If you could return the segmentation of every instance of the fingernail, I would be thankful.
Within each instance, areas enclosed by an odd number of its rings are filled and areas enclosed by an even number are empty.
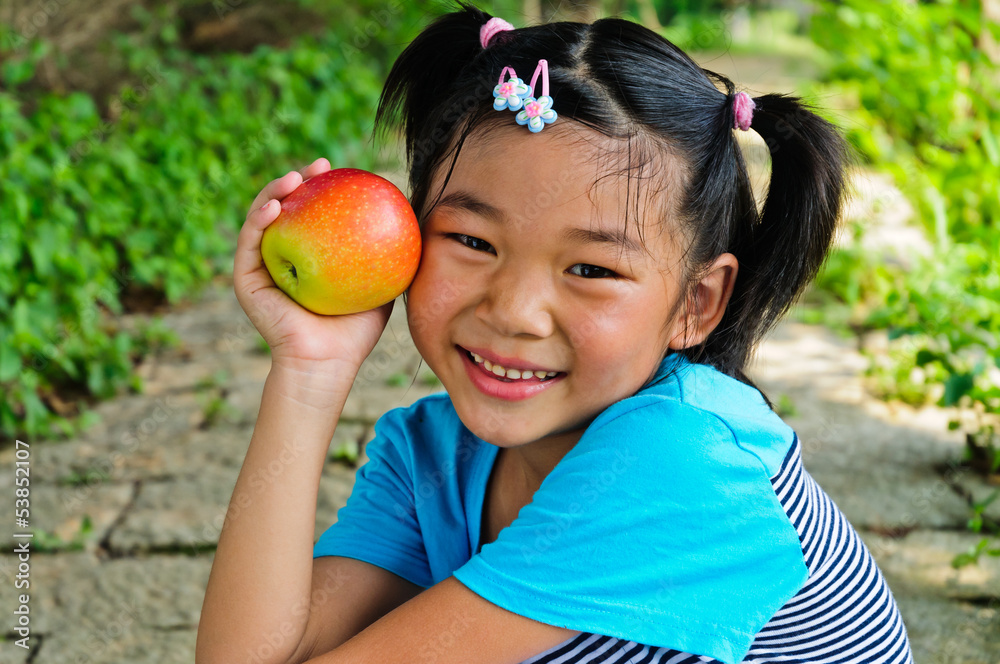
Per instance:
[[[261,207],[260,210],[262,211],[269,207],[273,201],[273,200],[274,199],[270,200]]]

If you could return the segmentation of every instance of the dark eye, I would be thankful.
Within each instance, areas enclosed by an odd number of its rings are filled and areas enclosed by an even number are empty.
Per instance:
[[[616,273],[606,268],[601,267],[588,264],[577,264],[569,268],[569,272],[574,275],[589,279],[602,278],[613,278],[617,276]]]
[[[489,253],[495,253],[493,247],[485,241],[476,237],[463,234],[452,233],[447,236],[475,251],[483,251]]]

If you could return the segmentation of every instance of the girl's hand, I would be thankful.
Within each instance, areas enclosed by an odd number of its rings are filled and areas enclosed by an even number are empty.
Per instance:
[[[293,171],[267,184],[254,200],[238,238],[234,264],[234,289],[241,307],[271,348],[272,363],[311,373],[333,372],[356,371],[373,349],[385,326],[393,306],[393,301],[375,309],[348,315],[330,316],[312,313],[294,301],[276,286],[265,266],[260,250],[262,235],[267,226],[277,218],[280,211],[279,201],[290,194],[306,179],[331,170],[329,160],[322,157],[300,171]]]

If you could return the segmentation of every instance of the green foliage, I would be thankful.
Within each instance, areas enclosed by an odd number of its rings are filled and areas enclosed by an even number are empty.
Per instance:
[[[420,382],[424,385],[428,387],[437,387],[442,385],[440,379],[434,374],[430,372],[427,372],[420,377]]]
[[[989,538],[984,538],[974,545],[970,546],[968,550],[955,556],[950,564],[956,569],[972,564],[976,564],[983,554],[994,557],[1000,557],[1000,546],[991,546]],[[975,532],[982,532],[984,524],[983,510],[1000,495],[1000,491],[996,491],[983,501],[973,506],[973,514],[969,522],[969,529]],[[994,527],[993,535],[999,534]]]
[[[997,101],[1000,90],[992,66],[978,44],[986,29],[978,3],[921,4],[895,0],[873,3],[850,0],[823,6],[814,24],[814,38],[835,58],[829,79],[860,102],[849,126],[849,138],[867,160],[894,175],[899,186],[916,205],[920,221],[935,240],[933,257],[918,259],[911,269],[889,264],[875,264],[872,256],[860,256],[857,249],[835,254],[817,284],[855,307],[854,320],[863,327],[890,330],[890,358],[872,368],[886,394],[922,404],[930,393],[939,404],[980,403],[990,412],[1000,413],[1000,272],[994,259],[1000,250],[1000,159],[996,138],[1000,133]]]
[[[793,69],[808,68],[824,54],[799,29],[800,17],[791,10],[774,8],[749,10],[745,5],[735,4],[727,7],[720,3],[693,3],[667,12],[659,11],[659,15],[670,14],[660,33],[685,52],[723,52],[728,56],[736,54],[746,55],[751,59],[772,54],[785,54],[794,56]],[[631,11],[631,19],[643,23],[642,13]],[[714,68],[709,59],[708,69]]]
[[[129,72],[127,81],[101,114],[99,102],[80,92],[64,94],[30,92],[37,66],[51,49],[45,42],[25,39],[0,25],[0,284],[0,431],[3,435],[68,436],[88,426],[96,419],[89,413],[71,423],[50,411],[45,397],[63,391],[107,398],[126,389],[143,389],[132,370],[145,354],[177,340],[157,322],[128,328],[120,323],[130,293],[155,293],[171,304],[196,295],[213,276],[230,272],[236,237],[249,203],[266,182],[324,155],[332,164],[373,170],[386,166],[366,146],[381,85],[390,60],[425,19],[424,10],[399,3],[380,5],[382,14],[360,3],[353,18],[316,37],[302,36],[285,51],[262,45],[249,54],[197,55],[176,48],[177,25],[161,26],[159,46],[139,45],[128,35],[116,35],[113,46]]]
[[[889,341],[888,354],[872,355],[871,374],[882,394],[917,404],[930,402],[967,408],[988,421],[1000,415],[1000,197],[1000,78],[981,46],[986,35],[1000,36],[1000,26],[985,21],[979,3],[948,0],[926,4],[900,0],[823,2],[814,23],[813,37],[833,58],[828,84],[858,102],[848,128],[849,138],[870,164],[893,175],[899,187],[916,206],[919,220],[933,241],[933,255],[917,259],[910,268],[881,262],[879,258],[856,249],[836,252],[816,285],[852,308],[850,319],[856,328],[887,330]],[[984,430],[969,432],[970,453],[980,456],[984,450],[995,456],[986,463],[996,468],[996,450],[977,447]],[[985,539],[980,546],[956,558],[955,565],[973,563],[982,552],[994,553]],[[982,524],[981,511],[969,522]]]
[[[386,386],[393,387],[405,387],[411,382],[411,378],[406,372],[396,372],[386,377],[385,382]]]
[[[73,536],[72,540],[67,541],[58,535],[42,529],[32,528],[32,549],[41,553],[49,553],[75,551],[83,551],[87,541],[94,529],[90,515],[84,515],[78,530]]]
[[[360,443],[356,440],[342,440],[337,444],[335,449],[330,452],[329,457],[331,461],[345,465],[349,467],[356,467],[360,456]]]
[[[794,417],[798,415],[798,410],[792,398],[788,394],[780,393],[775,404],[775,411],[781,418],[790,417]]]

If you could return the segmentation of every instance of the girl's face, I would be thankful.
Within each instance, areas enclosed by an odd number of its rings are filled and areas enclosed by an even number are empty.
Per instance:
[[[681,244],[652,211],[664,209],[662,197],[646,207],[650,212],[641,243],[634,223],[636,178],[631,183],[628,229],[625,222],[626,180],[612,171],[618,164],[594,165],[600,155],[617,154],[618,146],[594,131],[568,121],[535,134],[516,124],[466,141],[441,200],[424,221],[421,265],[408,293],[407,317],[416,348],[446,388],[463,423],[477,436],[499,447],[516,447],[562,433],[576,440],[591,420],[611,404],[635,393],[655,372],[667,349],[680,333],[680,317],[670,316],[681,292]],[[436,172],[429,199],[434,202],[451,159]]]

